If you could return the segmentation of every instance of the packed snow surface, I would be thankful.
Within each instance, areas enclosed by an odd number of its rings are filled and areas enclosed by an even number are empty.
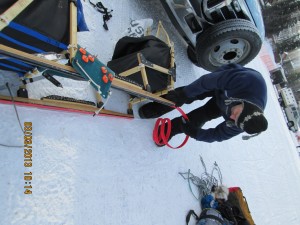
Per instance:
[[[200,176],[204,171],[200,161],[202,156],[209,172],[216,160],[221,170],[224,184],[230,187],[237,186],[241,187],[246,198],[253,218],[257,225],[300,225],[300,176],[299,159],[295,145],[287,126],[266,68],[258,56],[246,66],[262,72],[268,87],[268,102],[265,112],[269,122],[269,130],[247,141],[242,140],[241,135],[220,143],[204,143],[190,139],[184,147],[178,150],[173,150],[167,147],[158,148],[152,141],[152,132],[155,120],[143,120],[138,117],[137,110],[141,103],[134,106],[135,119],[127,119],[101,116],[95,117],[73,113],[61,112],[21,107],[17,107],[22,125],[26,122],[32,122],[32,167],[24,167],[24,148],[9,148],[0,146],[1,159],[0,170],[0,225],[181,225],[185,224],[185,216],[190,209],[200,212],[199,203],[190,192],[187,182],[177,172],[187,172],[189,168],[193,174]],[[158,0],[147,1],[137,0],[101,1],[109,9],[113,9],[112,18],[107,22],[109,30],[105,31],[102,26],[102,15],[91,6],[87,1],[83,1],[84,12],[90,31],[78,33],[78,42],[105,63],[111,59],[116,42],[123,36],[132,19],[137,20],[149,18],[153,19],[153,34],[160,19],[175,45],[175,56],[177,68],[177,78],[176,87],[188,84],[208,72],[193,65],[186,57],[186,45],[171,23]],[[39,98],[43,95],[57,94],[89,100],[95,98],[92,87],[87,83],[60,78],[64,88],[56,88],[47,81],[41,81],[28,85],[29,95],[33,98]],[[0,104],[1,125],[0,130],[1,144],[16,145],[23,145],[24,136],[20,129],[13,106]],[[106,108],[116,111],[126,113],[129,96],[125,92],[114,90]],[[32,172],[32,194],[24,194],[25,188],[24,173]],[[205,102],[196,102],[182,107],[186,113]],[[1,81],[14,79],[16,75],[1,71]],[[184,138],[184,134],[172,138],[171,145],[179,145]],[[212,127],[218,124],[221,120],[213,120],[204,127]],[[174,111],[164,117],[175,118],[179,113]]]

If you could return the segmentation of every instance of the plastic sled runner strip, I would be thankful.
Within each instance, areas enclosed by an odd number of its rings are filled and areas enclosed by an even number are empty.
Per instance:
[[[87,114],[92,116],[97,108],[97,107],[89,105],[85,105],[78,103],[61,101],[48,99],[41,100],[35,99],[31,99],[18,97],[14,97],[14,103],[18,106],[30,107],[35,108],[50,110],[57,111],[62,111],[66,112],[83,114]],[[102,109],[100,113],[96,115],[104,116],[117,117],[122,118],[131,119],[134,117],[131,115],[125,114],[112,111],[108,110]],[[11,102],[11,97],[5,96],[1,96],[0,94],[0,104],[13,104],[12,100]]]

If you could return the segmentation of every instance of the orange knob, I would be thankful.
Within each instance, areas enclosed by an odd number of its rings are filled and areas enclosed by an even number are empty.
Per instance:
[[[82,60],[86,63],[88,63],[89,59],[86,55],[82,55]]]
[[[114,78],[112,74],[110,73],[108,74],[108,78],[112,83],[112,81]]]
[[[108,79],[107,75],[103,75],[102,78],[102,79],[104,83],[108,83]]]
[[[86,50],[85,49],[81,47],[79,50],[81,53],[85,55],[86,54]]]
[[[94,62],[95,58],[91,55],[88,55],[88,59],[92,62]]]
[[[101,69],[102,73],[105,74],[107,73],[107,70],[105,66],[102,66]]]

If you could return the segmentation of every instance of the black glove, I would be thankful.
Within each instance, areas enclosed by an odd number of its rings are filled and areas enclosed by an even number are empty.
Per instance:
[[[142,106],[139,110],[139,114],[140,118],[148,119],[151,118],[157,118],[163,115],[164,114],[174,110],[174,108],[157,102],[151,102]],[[178,107],[182,106],[185,102],[186,97],[182,90],[185,87],[179,87],[181,88],[177,88],[174,90],[170,91],[166,94],[161,96],[161,97],[171,101],[174,102],[177,107]]]
[[[165,98],[168,100],[169,100],[175,103],[176,106],[179,107],[183,105],[183,104],[188,102],[188,98],[187,97],[183,91],[183,88],[185,87],[181,87],[177,88],[168,92],[164,97]]]
[[[185,134],[193,138],[196,138],[198,129],[192,122],[188,121],[183,118],[182,117],[181,129]]]

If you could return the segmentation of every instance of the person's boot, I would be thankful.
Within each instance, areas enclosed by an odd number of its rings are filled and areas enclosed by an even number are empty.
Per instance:
[[[181,125],[182,121],[182,118],[180,117],[178,117],[171,120],[171,132],[169,137],[167,141],[168,142],[176,135],[182,133]],[[165,127],[165,134],[166,134],[168,126],[166,124]],[[160,134],[161,125],[158,127],[158,131]],[[162,145],[155,144],[159,147],[161,147],[165,146],[164,144]]]
[[[169,106],[165,105],[155,102],[150,102],[140,107],[138,111],[139,115],[140,118],[145,119],[157,118],[175,109]]]
[[[138,110],[140,118],[144,119],[157,118],[175,109],[173,108],[175,107],[168,106],[155,102],[150,102],[140,107],[140,109]],[[179,87],[175,89],[170,91],[166,94],[161,96],[161,97],[173,102],[174,102],[177,107],[179,107],[191,99],[187,99],[183,91],[184,87]]]

